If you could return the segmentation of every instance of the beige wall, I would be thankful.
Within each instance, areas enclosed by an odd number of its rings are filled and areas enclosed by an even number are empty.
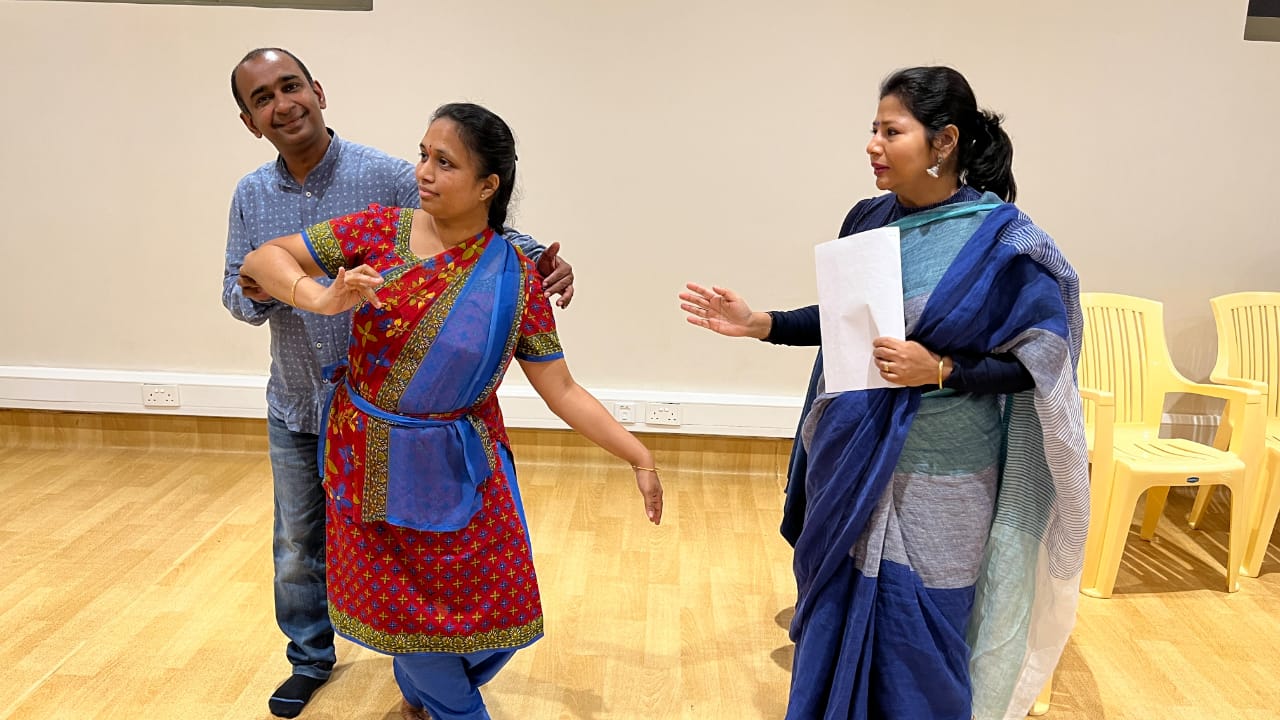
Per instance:
[[[226,77],[239,55],[258,45],[284,45],[306,60],[330,98],[327,122],[345,136],[410,158],[432,108],[460,98],[487,104],[511,122],[520,140],[522,196],[516,224],[545,242],[559,240],[578,273],[578,299],[559,319],[572,366],[584,384],[618,388],[795,395],[802,392],[813,353],[717,339],[684,324],[674,296],[687,279],[739,288],[760,309],[804,305],[814,297],[811,245],[832,237],[849,205],[875,192],[862,151],[880,77],[899,66],[943,62],[965,71],[983,104],[1005,113],[1015,144],[1022,207],[1059,240],[1088,289],[1129,292],[1164,300],[1176,362],[1192,376],[1206,375],[1214,347],[1207,297],[1239,289],[1278,289],[1277,196],[1280,45],[1241,41],[1246,2],[1083,1],[1072,3],[926,1],[911,3],[728,0],[431,2],[378,0],[372,14],[0,1],[0,183],[5,282],[0,283],[0,365],[261,374],[267,366],[266,331],[234,322],[218,304],[227,207],[236,179],[274,155],[241,128]]]

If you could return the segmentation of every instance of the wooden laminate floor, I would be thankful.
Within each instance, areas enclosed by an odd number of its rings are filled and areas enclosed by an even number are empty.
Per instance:
[[[0,443],[0,629],[0,720],[11,718],[269,718],[265,699],[289,671],[272,613],[270,472],[265,453]],[[547,636],[523,652],[484,690],[494,718],[590,720],[645,718],[700,720],[779,719],[785,711],[791,649],[784,629],[794,598],[789,549],[777,534],[786,446],[707,439],[657,440],[667,494],[666,519],[660,528],[649,527],[627,468],[557,432],[516,433],[516,453],[547,616]],[[1224,593],[1225,494],[1216,500],[1203,532],[1184,528],[1191,497],[1174,493],[1154,544],[1131,539],[1112,600],[1081,599],[1078,625],[1057,676],[1051,720],[1246,719],[1280,718],[1280,555],[1273,550],[1259,579],[1243,578],[1239,593]],[[339,640],[339,668],[302,715],[306,720],[397,719],[398,696],[387,657]]]

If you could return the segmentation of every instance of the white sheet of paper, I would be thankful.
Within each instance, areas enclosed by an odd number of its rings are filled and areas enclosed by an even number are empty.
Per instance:
[[[882,378],[872,355],[872,341],[879,337],[905,338],[899,229],[895,227],[883,227],[817,245],[815,251],[826,393],[897,386]]]

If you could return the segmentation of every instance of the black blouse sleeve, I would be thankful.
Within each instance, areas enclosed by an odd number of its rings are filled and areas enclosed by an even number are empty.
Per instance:
[[[1034,385],[1034,381],[1030,373],[1012,353],[985,355],[952,354],[953,371],[944,383],[944,387],[963,392],[986,394],[1000,394],[1017,392],[1032,389]]]
[[[769,311],[772,321],[771,333],[763,340],[774,344],[797,346],[816,346],[821,344],[821,329],[818,305],[812,305],[807,307],[789,311]]]

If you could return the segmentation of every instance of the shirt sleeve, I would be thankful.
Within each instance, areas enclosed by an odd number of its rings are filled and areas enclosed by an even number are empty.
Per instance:
[[[421,203],[413,165],[404,161],[397,161],[398,166],[395,172],[395,194],[397,207],[405,208],[419,208]]]
[[[504,238],[513,245],[521,250],[527,257],[536,262],[541,256],[545,248],[540,244],[531,236],[524,234],[509,226],[504,228]]]
[[[241,321],[254,325],[261,325],[274,313],[287,306],[277,301],[259,302],[246,297],[239,285],[240,271],[245,258],[253,248],[244,215],[244,209],[240,200],[241,190],[237,189],[229,213],[227,240],[225,254],[222,302],[232,316]]]
[[[545,362],[564,358],[563,350],[558,337],[551,305],[544,293],[541,277],[530,266],[526,286],[526,305],[521,324],[520,334],[514,356],[519,360],[535,362]]]
[[[399,224],[403,219],[399,208],[389,208],[373,204],[366,210],[319,223],[304,230],[302,234],[306,246],[321,269],[330,277],[335,277],[340,268],[352,268],[364,263],[372,264],[376,256],[387,254],[393,249]]]

